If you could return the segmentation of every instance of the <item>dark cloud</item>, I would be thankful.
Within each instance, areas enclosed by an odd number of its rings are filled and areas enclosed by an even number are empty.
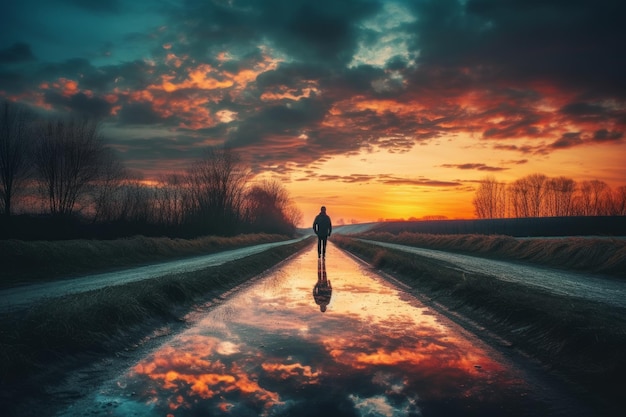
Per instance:
[[[0,62],[0,90],[18,92],[22,94],[31,92],[40,88],[42,84],[49,85],[63,78],[72,80],[76,80],[81,76],[84,82],[91,75],[102,71],[92,66],[88,60],[82,59],[73,59],[58,63],[43,63],[35,62],[33,66],[16,69],[6,69],[4,72]]]
[[[15,71],[4,71],[0,70],[0,91],[5,91],[10,93],[23,91],[23,88],[27,86],[29,83],[19,72]]]
[[[522,159],[520,160],[512,160],[502,162],[505,164],[521,165],[526,164],[529,162],[528,159]]]
[[[584,135],[580,132],[569,132],[564,134],[556,141],[549,146],[552,148],[569,148],[581,145],[602,142],[617,142],[623,140],[623,132],[617,131],[612,131],[605,129],[599,129],[594,131],[592,135]]]
[[[509,169],[509,168],[489,166],[485,164],[481,163],[467,163],[463,164],[444,164],[440,166],[447,168],[456,168],[462,170],[469,170],[490,171],[495,172],[499,171],[503,171]]]
[[[549,81],[555,84],[582,89],[594,94],[606,94],[623,98],[626,93],[626,81],[622,75],[626,68],[626,57],[618,52],[626,35],[626,28],[623,24],[622,17],[626,11],[626,3],[614,0],[601,0],[594,2],[582,0],[567,1],[487,0],[469,0],[465,2],[454,0],[407,2],[419,17],[415,23],[416,36],[414,48],[420,51],[420,61],[423,65],[448,68],[465,68],[477,76],[477,81]]]
[[[541,121],[540,116],[527,111],[517,111],[509,108],[505,108],[500,111],[495,113],[505,119],[492,126],[487,129],[482,133],[484,138],[506,139],[510,138],[527,137],[536,137],[541,134],[541,130],[538,126]]]
[[[109,82],[113,81],[118,87],[132,91],[141,91],[159,80],[159,75],[154,67],[149,63],[144,60],[135,60],[130,62],[126,62],[115,66],[107,66],[99,68],[98,74],[90,74],[87,80],[101,79],[106,76],[106,80]]]
[[[273,43],[292,57],[305,62],[327,63],[333,65],[344,65],[351,61],[357,46],[357,32],[356,24],[365,18],[372,16],[380,9],[381,5],[380,1],[356,0],[347,0],[339,2],[332,0],[304,1],[295,2],[288,0],[269,0],[262,2],[251,2],[251,6],[258,8],[259,16],[258,25],[262,28],[265,35],[270,36]]]
[[[146,136],[134,138],[124,138],[117,136],[107,137],[108,142],[118,150],[122,158],[131,166],[143,172],[159,175],[164,172],[183,172],[190,167],[190,162],[200,158],[205,147],[198,147],[198,140],[195,136],[177,135],[175,136]]]
[[[563,134],[561,138],[551,144],[551,147],[556,148],[569,148],[583,144],[583,140],[580,132],[570,132]]]
[[[621,22],[626,3],[618,1],[500,0],[397,0],[403,19],[386,14],[391,3],[380,0],[263,0],[187,0],[179,2],[157,2],[156,10],[167,10],[165,24],[148,30],[131,27],[106,48],[112,51],[141,49],[141,55],[100,61],[101,44],[93,55],[47,62],[34,60],[35,43],[7,41],[0,53],[0,93],[41,104],[40,98],[55,108],[109,117],[113,125],[151,125],[195,138],[187,146],[221,142],[246,152],[254,169],[267,164],[283,171],[288,164],[307,165],[333,155],[378,149],[399,153],[437,138],[468,134],[495,143],[491,149],[529,154],[544,154],[584,144],[621,142],[626,123],[626,57],[621,51],[626,28]],[[118,1],[56,0],[102,18],[122,16],[131,5]],[[494,171],[506,169],[482,164],[447,164],[449,168]],[[358,53],[393,50],[383,58],[354,60]],[[173,146],[171,142],[155,140],[154,146]],[[232,117],[219,116],[226,110]],[[65,87],[73,82],[75,91]],[[399,21],[382,23],[385,18]]]
[[[21,42],[17,42],[11,46],[0,50],[0,64],[7,64],[35,60],[35,57],[33,53],[29,44]]]
[[[285,34],[290,35],[277,41],[291,51],[298,49],[299,55],[304,56],[310,59],[328,61],[340,60],[342,62],[348,62],[352,59],[351,53],[356,46],[355,37],[352,32],[351,17],[333,8],[320,7],[313,3],[303,4],[295,10],[291,16],[286,16]],[[291,46],[290,39],[296,46]],[[308,48],[301,48],[303,44]]]
[[[56,92],[51,91],[45,94],[45,102],[55,107],[59,107],[67,109],[72,114],[91,117],[98,119],[102,119],[110,114],[111,110],[111,104],[99,97],[90,97],[82,93],[79,93],[68,96],[62,95]]]
[[[582,102],[573,102],[575,103],[570,103],[564,106],[560,109],[560,112],[566,115],[582,117],[587,116],[595,116],[607,114],[607,110],[602,106],[597,104]]]
[[[320,122],[326,113],[327,109],[323,102],[313,99],[302,99],[297,102],[286,105],[273,105],[262,109],[256,114],[250,116],[240,123],[227,142],[229,146],[239,147],[261,142],[265,136],[277,135],[289,135],[295,137],[299,136],[303,130]]]
[[[164,122],[163,117],[156,112],[154,110],[151,104],[146,102],[140,102],[136,103],[131,103],[124,106],[122,108],[119,115],[119,122],[123,125],[156,125]]]
[[[256,84],[259,89],[263,90],[278,86],[299,87],[304,81],[315,80],[324,80],[330,77],[331,73],[326,69],[314,65],[298,63],[281,63],[276,69],[264,72],[257,77]],[[240,68],[233,68],[234,71]]]
[[[382,176],[379,181],[384,184],[399,185],[423,186],[432,187],[457,187],[463,184],[459,182],[453,181],[446,181],[436,180],[424,178],[413,179],[409,178],[402,178],[389,175],[387,176]]]
[[[288,56],[292,60],[333,67],[345,64],[351,60],[357,44],[357,23],[373,14],[381,8],[379,2],[366,0],[348,0],[337,2],[333,0],[303,1],[281,0],[267,0],[260,2],[253,0],[242,0],[234,3],[198,0],[188,0],[183,8],[172,14],[172,24],[189,39],[184,50],[195,55],[209,50],[216,52],[227,50],[239,56],[257,49],[260,41],[267,42],[271,47]]]
[[[368,183],[376,179],[378,177],[375,175],[368,175],[354,174],[345,176],[324,174],[316,175],[315,174],[315,178],[321,181],[341,182],[346,183]]]
[[[509,145],[497,144],[492,147],[496,150],[508,151],[512,151],[519,152],[523,154],[530,154],[539,153],[543,152],[544,147],[540,146],[520,145]]]
[[[363,174],[339,175],[321,174],[310,174],[309,179],[313,176],[316,180],[325,181],[351,183],[367,183],[376,182],[395,185],[402,185],[434,187],[456,187],[461,185],[461,182],[451,181],[442,181],[424,178],[405,178],[387,174],[373,174],[369,175]]]
[[[601,129],[596,131],[595,131],[593,136],[593,140],[598,142],[611,141],[616,141],[621,140],[624,136],[623,132],[614,131],[610,131],[606,129]]]

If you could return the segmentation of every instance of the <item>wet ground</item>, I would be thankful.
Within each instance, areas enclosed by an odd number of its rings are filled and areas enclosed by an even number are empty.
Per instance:
[[[85,397],[58,414],[64,416],[104,415],[123,416],[439,416],[581,416],[587,414],[574,396],[538,373],[536,365],[524,361],[511,352],[499,351],[418,301],[408,293],[379,276],[366,266],[329,244],[327,260],[319,261],[313,247],[291,258],[244,288],[234,292],[224,303],[203,306],[189,316],[190,328],[174,336]]]

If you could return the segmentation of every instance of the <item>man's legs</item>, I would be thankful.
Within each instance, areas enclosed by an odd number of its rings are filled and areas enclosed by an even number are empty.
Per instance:
[[[321,240],[323,240],[322,245],[322,256],[325,257],[326,248],[327,242],[327,237],[325,237]]]
[[[320,237],[318,237],[318,245],[317,249],[318,253],[318,258],[322,257],[321,256],[322,244],[322,238]]]

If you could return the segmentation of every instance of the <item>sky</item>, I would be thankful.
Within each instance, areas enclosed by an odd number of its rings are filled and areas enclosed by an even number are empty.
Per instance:
[[[210,146],[235,148],[258,180],[270,178],[283,184],[303,214],[303,225],[311,224],[321,205],[325,205],[335,224],[443,216],[453,219],[474,217],[472,198],[478,182],[488,175],[506,183],[534,173],[584,180],[602,180],[612,187],[626,185],[626,56],[624,52],[626,3],[620,0],[138,0],[23,0],[3,5],[0,17],[0,96],[54,114],[87,114],[102,120],[102,134],[129,168],[155,181],[169,173],[181,173]]]

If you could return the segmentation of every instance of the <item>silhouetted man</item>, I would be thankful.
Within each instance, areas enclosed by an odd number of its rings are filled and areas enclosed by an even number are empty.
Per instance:
[[[327,238],[331,235],[332,231],[332,225],[330,217],[326,213],[326,207],[322,205],[320,213],[316,217],[313,224],[313,229],[318,237],[318,257],[325,257],[326,248],[327,242]]]

